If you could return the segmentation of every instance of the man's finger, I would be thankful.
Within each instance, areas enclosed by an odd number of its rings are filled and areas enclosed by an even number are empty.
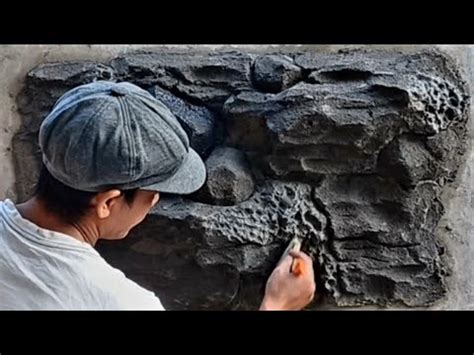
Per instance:
[[[289,269],[293,261],[293,258],[290,254],[286,256],[277,267],[279,268],[283,267],[284,268]]]
[[[310,256],[309,256],[303,252],[299,251],[291,251],[290,254],[291,257],[295,258],[302,259],[307,263],[311,263],[313,262]]]

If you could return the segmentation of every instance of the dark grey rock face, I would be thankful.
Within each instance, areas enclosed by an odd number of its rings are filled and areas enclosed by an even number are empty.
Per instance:
[[[189,137],[191,147],[197,151],[202,156],[207,156],[209,153],[215,142],[215,118],[213,113],[205,107],[190,104],[158,86],[154,86],[149,90],[153,95],[167,106],[177,118]]]
[[[302,70],[299,66],[295,65],[290,57],[279,55],[263,55],[255,60],[253,71],[253,75],[255,86],[259,89],[265,92],[279,92],[291,86],[302,79]]]
[[[124,272],[133,275],[143,275],[152,284],[163,299],[165,305],[172,308],[179,308],[183,306],[181,299],[186,298],[187,307],[191,309],[257,307],[262,295],[263,282],[268,276],[283,251],[286,241],[296,234],[311,244],[324,237],[325,216],[319,213],[312,201],[311,186],[299,183],[284,183],[276,181],[266,181],[260,185],[250,199],[234,206],[215,206],[190,201],[180,198],[166,198],[161,201],[143,224],[136,229],[131,237],[123,243],[110,243],[100,248],[101,253],[115,265],[125,268]],[[216,288],[208,295],[193,295],[193,289]],[[181,283],[194,278],[193,285],[184,293]],[[135,262],[124,264],[124,260],[129,260],[128,254]],[[253,280],[250,284],[246,284],[245,279]],[[210,273],[202,272],[210,269]],[[213,276],[216,280],[208,279]]]
[[[219,110],[224,102],[230,95],[250,87],[251,65],[255,56],[250,54],[235,52],[228,53],[195,54],[169,53],[142,53],[130,54],[114,59],[110,65],[115,68],[118,78],[122,81],[130,81],[141,86],[158,85],[193,103],[206,106],[215,110]]]
[[[133,279],[156,292],[166,307],[173,309],[246,309],[258,306],[266,279],[290,239],[297,234],[304,240],[304,248],[315,260],[321,302],[338,306],[376,305],[427,306],[441,299],[446,292],[443,247],[436,238],[435,230],[444,211],[440,198],[444,186],[455,178],[465,150],[469,100],[467,85],[453,61],[437,51],[425,51],[412,54],[378,51],[345,51],[334,54],[308,53],[257,55],[235,52],[207,53],[134,53],[114,59],[109,66],[95,63],[67,63],[42,65],[31,72],[18,102],[24,121],[15,143],[19,195],[23,200],[30,194],[39,164],[36,136],[39,124],[59,96],[70,87],[109,76],[113,80],[129,80],[145,88],[164,101],[176,115],[189,134],[193,146],[207,162],[208,180],[202,190],[190,197],[166,196],[141,225],[123,242],[103,243],[97,247],[107,259]]]
[[[235,205],[248,199],[254,193],[255,184],[253,176],[249,165],[244,154],[235,148],[222,147],[214,150],[212,154],[206,161],[207,180],[204,186],[196,194],[198,201],[215,205]]]

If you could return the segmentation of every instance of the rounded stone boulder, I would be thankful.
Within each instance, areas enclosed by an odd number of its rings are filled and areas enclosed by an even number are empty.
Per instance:
[[[254,179],[248,162],[244,153],[234,148],[226,147],[219,147],[213,151],[206,161],[207,179],[205,184],[196,194],[196,199],[200,202],[216,205],[228,206],[237,204],[246,200],[253,194],[255,187]]]

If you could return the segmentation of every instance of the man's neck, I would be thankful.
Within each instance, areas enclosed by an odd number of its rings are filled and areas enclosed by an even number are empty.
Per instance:
[[[27,220],[44,229],[58,232],[94,246],[99,238],[98,230],[91,224],[82,222],[72,223],[68,223],[63,220],[57,215],[49,211],[42,201],[35,197],[34,197],[23,203],[16,205],[16,207],[22,217]]]

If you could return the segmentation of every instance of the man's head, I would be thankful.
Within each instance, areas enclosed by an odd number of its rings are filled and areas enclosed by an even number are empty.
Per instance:
[[[86,219],[100,229],[100,238],[117,239],[125,237],[132,228],[143,220],[148,212],[158,201],[160,192],[186,194],[193,192],[201,187],[205,179],[205,165],[195,151],[189,147],[188,137],[171,111],[149,93],[130,83],[116,83],[100,81],[72,89],[60,98],[40,128],[39,140],[44,164],[37,188],[37,196],[47,209],[59,216],[67,223],[76,223]]]

